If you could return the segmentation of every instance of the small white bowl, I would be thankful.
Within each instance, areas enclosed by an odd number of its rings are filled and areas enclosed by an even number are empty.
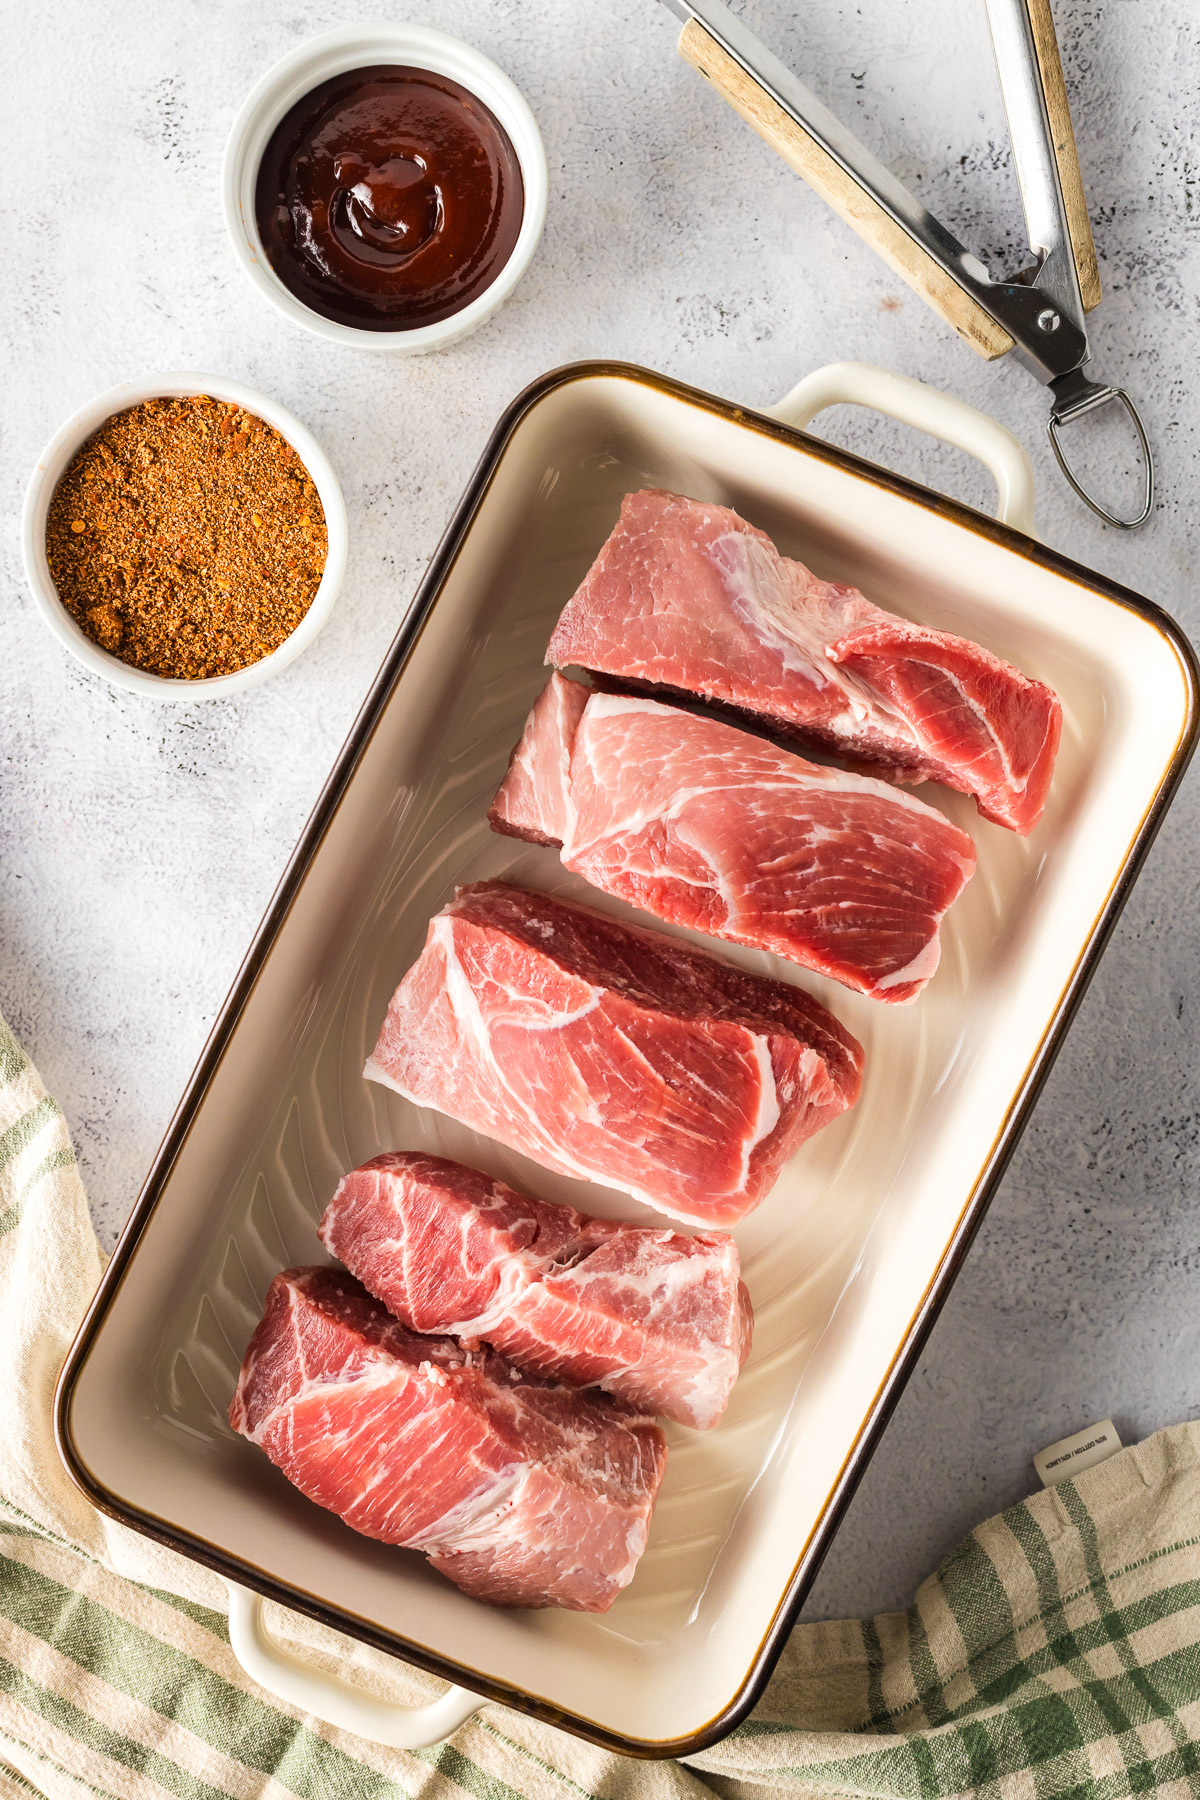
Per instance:
[[[348,537],[346,514],[340,485],[327,457],[309,430],[281,405],[247,386],[215,375],[172,372],[121,384],[102,393],[68,419],[51,440],[37,462],[25,496],[22,521],[22,552],[26,576],[43,620],[65,648],[81,663],[119,688],[164,700],[190,700],[230,696],[265,680],[284,669],[312,643],[328,617],[344,576]],[[45,538],[48,509],[57,484],[82,444],[112,415],[151,399],[201,394],[238,405],[268,423],[290,444],[314,481],[324,511],[329,550],[321,582],[305,617],[280,647],[266,657],[228,675],[190,680],[163,677],[137,668],[104,651],[88,637],[59,598],[46,557]]]
[[[305,42],[274,65],[253,88],[237,115],[228,140],[223,167],[223,199],[226,222],[236,254],[253,283],[287,318],[329,341],[377,352],[421,354],[462,340],[490,318],[514,290],[532,258],[543,231],[548,195],[548,172],[543,141],[531,110],[517,87],[493,62],[467,43],[432,28],[384,21],[339,28]],[[383,64],[418,67],[457,81],[486,105],[507,132],[519,161],[524,187],[523,221],[513,251],[486,290],[450,318],[407,330],[375,331],[341,324],[312,311],[287,288],[268,264],[255,219],[255,189],[261,159],[274,129],[289,110],[316,86],[349,70]]]

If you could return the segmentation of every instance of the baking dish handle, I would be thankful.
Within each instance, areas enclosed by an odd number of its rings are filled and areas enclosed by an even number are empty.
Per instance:
[[[415,1750],[442,1742],[487,1702],[483,1697],[455,1685],[435,1702],[414,1708],[378,1700],[360,1689],[310,1667],[271,1641],[264,1628],[262,1595],[229,1581],[229,1638],[235,1656],[248,1676],[273,1696],[336,1727],[387,1747]]]
[[[938,438],[972,455],[989,469],[998,487],[997,515],[1001,521],[1033,535],[1034,481],[1032,464],[1021,442],[1004,427],[973,407],[926,384],[873,365],[849,361],[823,366],[803,379],[775,406],[762,409],[767,415],[796,428],[805,428],[820,411],[839,403],[867,406]]]

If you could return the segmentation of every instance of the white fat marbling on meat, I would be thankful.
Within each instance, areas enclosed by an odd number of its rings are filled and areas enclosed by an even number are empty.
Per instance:
[[[883,989],[913,982],[925,982],[935,973],[940,961],[940,942],[936,938],[930,940],[920,952],[905,966],[879,979],[878,986]]]
[[[591,692],[574,712],[570,763],[538,825],[560,838],[563,864],[610,893],[667,919],[786,957],[886,1001],[911,1001],[938,965],[937,939],[942,916],[975,867],[971,841],[927,803],[878,779],[813,763],[722,721],[698,718],[650,697]],[[550,753],[545,734],[555,693],[583,693],[556,674],[534,706],[523,741],[543,744],[543,762]],[[527,782],[508,815],[530,819]],[[731,542],[762,550],[746,534],[731,534]],[[850,936],[845,914],[855,908]]]
[[[801,673],[816,684],[833,688],[845,696],[848,714],[856,725],[870,719],[885,719],[890,733],[903,742],[917,743],[910,723],[882,696],[855,675],[829,660],[829,644],[840,634],[840,622],[830,629],[828,600],[824,610],[805,605],[795,586],[803,577],[810,588],[818,585],[814,577],[748,532],[727,531],[714,538],[706,551],[726,583],[733,611],[753,633],[779,653],[785,670]]]
[[[300,1490],[370,1537],[421,1551],[470,1594],[497,1604],[605,1610],[635,1571],[630,1541],[643,1543],[665,1462],[665,1444],[649,1418],[558,1385],[520,1386],[504,1359],[458,1354],[445,1337],[416,1335],[396,1322],[358,1283],[329,1268],[311,1268],[277,1276],[243,1364],[229,1422],[262,1448]]]

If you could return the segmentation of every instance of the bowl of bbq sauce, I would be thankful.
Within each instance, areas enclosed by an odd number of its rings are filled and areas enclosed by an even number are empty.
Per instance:
[[[269,70],[247,98],[232,128],[224,164],[224,212],[235,250],[255,285],[288,317],[326,339],[367,349],[413,354],[443,347],[472,333],[502,305],[524,273],[542,235],[548,186],[545,152],[533,114],[517,88],[488,58],[458,39],[427,27],[380,23],[339,29],[304,43]]]

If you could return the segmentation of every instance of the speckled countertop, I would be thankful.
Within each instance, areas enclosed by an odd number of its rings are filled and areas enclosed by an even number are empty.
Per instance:
[[[1040,532],[1051,544],[1155,598],[1200,634],[1193,568],[1200,470],[1196,370],[1200,277],[1200,57],[1189,0],[1054,0],[1107,296],[1092,329],[1097,368],[1136,391],[1158,453],[1162,499],[1150,528],[1128,539],[1092,521],[1050,468],[1043,391],[1016,367],[984,365],[894,280],[673,53],[675,23],[653,0],[433,0],[403,15],[462,34],[499,61],[528,95],[547,140],[552,192],[545,243],[516,297],[465,345],[426,359],[392,361],[332,348],[279,320],[235,267],[219,212],[219,159],[236,104],[267,65],[308,35],[359,15],[348,0],[128,0],[119,10],[51,0],[9,14],[11,139],[21,150],[4,198],[0,588],[0,1004],[66,1109],[103,1239],[114,1240],[272,887],[494,420],[513,394],[549,366],[597,354],[643,362],[718,393],[765,404],[819,363],[858,356],[935,382],[988,410],[1022,437],[1038,466]],[[966,1529],[1032,1486],[1031,1451],[1110,1412],[1128,1439],[1200,1411],[1200,899],[1195,778],[1168,819],[1000,1192],[824,1568],[808,1612],[831,1617],[898,1605]],[[347,588],[318,646],[282,677],[234,702],[161,706],[118,693],[81,672],[40,625],[21,577],[16,522],[26,472],[59,422],[96,391],[127,376],[170,366],[225,372],[274,394],[314,428],[343,477],[353,536]],[[980,251],[1018,267],[1021,220],[980,0],[953,9],[937,0],[750,0],[745,16]],[[981,506],[988,479],[962,456],[872,417],[837,412],[821,424],[842,442]]]

